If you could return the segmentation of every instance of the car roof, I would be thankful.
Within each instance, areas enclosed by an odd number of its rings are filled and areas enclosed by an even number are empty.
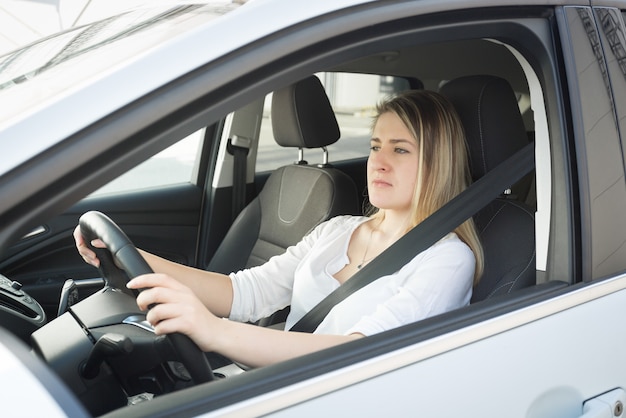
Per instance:
[[[202,9],[184,9],[181,16],[187,13],[187,22],[181,26],[182,16],[174,26],[159,28],[160,37],[157,43],[145,44],[138,42],[134,45],[132,41],[140,31],[128,31],[124,24],[106,34],[109,40],[86,48],[81,55],[83,65],[52,60],[44,66],[45,70],[21,74],[9,79],[3,76],[28,50],[39,51],[42,44],[50,45],[63,40],[67,41],[60,55],[84,40],[81,36],[84,32],[96,37],[112,18],[54,36],[0,58],[0,106],[3,110],[0,122],[0,149],[4,157],[0,171],[1,175],[99,120],[189,72],[254,42],[297,24],[355,6],[373,2],[369,0],[335,0],[331,2],[319,2],[284,0],[250,0],[246,2],[216,1],[207,3]],[[493,1],[451,0],[444,1],[420,0],[413,2],[397,2],[415,7],[418,3],[422,12],[483,7],[494,5]],[[171,4],[159,2],[154,8],[142,8],[119,17],[121,22],[133,21],[151,13],[155,16],[166,13]],[[133,47],[140,48],[121,59],[114,54],[118,50],[106,49],[114,40],[124,42],[131,52]],[[567,4],[580,3],[573,0],[524,0],[526,5]],[[28,147],[14,147],[15,138],[28,138]],[[520,1],[502,0],[498,5],[518,5]],[[51,86],[57,89],[50,93]],[[108,60],[116,60],[112,65]]]
[[[3,110],[0,122],[0,146],[3,150],[5,164],[0,169],[0,175],[67,137],[114,111],[189,72],[228,53],[290,25],[314,16],[355,4],[364,1],[346,0],[307,3],[306,10],[290,3],[271,0],[253,0],[242,6],[229,2],[209,2],[205,7],[189,14],[195,14],[198,19],[181,32],[179,22],[173,37],[168,36],[172,28],[163,28],[163,37],[159,42],[126,57],[114,66],[103,65],[91,74],[80,74],[80,83],[72,83],[73,72],[67,72],[62,62],[46,68],[45,72],[24,75],[15,83],[1,78],[2,72],[28,48],[37,49],[35,44],[0,58],[0,84],[12,84],[0,92],[0,106]],[[88,64],[97,60],[106,60],[111,57],[106,53],[108,42],[102,42],[98,47],[87,50],[81,58]],[[144,8],[123,14],[127,17],[133,13],[139,17],[151,12],[156,15],[172,7],[160,5],[156,8]],[[43,41],[50,45],[58,39],[66,39],[69,45],[80,35],[68,30],[65,36],[50,37]],[[46,95],[47,86],[62,85],[71,83],[66,89]],[[29,147],[13,147],[15,138],[29,138]],[[129,36],[121,26],[118,32],[107,33],[107,37],[111,39]],[[282,3],[280,16],[274,12],[273,3]],[[96,22],[83,28],[96,28],[103,23]],[[198,15],[207,10],[213,11],[215,15]],[[215,42],[217,34],[225,34],[229,36],[219,36],[219,42]],[[71,115],[66,114],[68,109],[73,109]],[[246,28],[233,31],[233,27]],[[87,65],[78,68],[83,72]],[[128,39],[129,48],[134,47]]]

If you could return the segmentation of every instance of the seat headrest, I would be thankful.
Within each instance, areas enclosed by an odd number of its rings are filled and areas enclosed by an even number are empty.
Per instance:
[[[529,142],[519,109],[516,95],[508,82],[500,77],[484,75],[459,77],[441,86],[440,92],[452,102],[459,115],[464,127],[469,150],[472,179],[476,181],[490,170],[522,148]]]
[[[335,143],[340,137],[340,130],[334,112],[324,89],[319,79],[315,76],[311,76],[273,93],[271,112],[272,118],[272,127],[275,140],[279,145],[286,147],[309,148],[321,148]]]

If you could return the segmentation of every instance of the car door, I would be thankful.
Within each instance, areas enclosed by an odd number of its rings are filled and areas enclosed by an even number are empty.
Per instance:
[[[436,18],[447,25],[438,27],[434,19],[415,20],[414,24],[426,31],[413,33],[413,40],[423,36],[429,39],[475,37],[503,43],[522,66],[530,94],[536,152],[536,188],[537,286],[418,323],[233,379],[229,387],[214,385],[196,399],[217,415],[228,414],[288,416],[316,416],[330,412],[372,416],[374,411],[396,416],[484,416],[575,417],[587,412],[601,416],[622,416],[626,366],[621,359],[621,348],[626,341],[619,329],[626,307],[624,241],[624,157],[620,135],[619,101],[613,79],[624,76],[619,65],[623,43],[613,41],[613,56],[606,51],[611,44],[605,13],[610,12],[613,30],[623,33],[624,24],[619,10],[574,6],[532,7],[518,10],[494,7],[477,10],[463,10],[462,16],[443,9],[464,6],[452,2],[442,5]],[[379,19],[409,8],[375,7]],[[245,402],[233,401],[234,385]],[[396,45],[411,41],[391,35]],[[166,406],[158,400],[145,411]],[[398,26],[407,21],[389,19]],[[417,2],[413,11],[419,15]]]
[[[440,329],[450,326],[446,332],[433,338],[426,326],[415,334],[415,343],[403,346],[307,381],[289,393],[290,401],[276,393],[258,400],[257,411],[274,411],[273,416],[315,415],[331,410],[363,414],[382,408],[388,415],[445,416],[569,417],[586,416],[623,416],[626,367],[621,352],[626,339],[620,330],[626,310],[625,214],[624,152],[619,133],[623,132],[624,92],[624,15],[617,7],[566,7],[554,8],[553,34],[558,36],[561,54],[552,56],[565,73],[551,82],[536,66],[527,66],[532,95],[544,98],[551,149],[550,174],[537,167],[537,185],[551,187],[552,213],[547,232],[550,236],[545,277],[577,284],[541,291],[542,285],[530,290],[535,296],[508,299],[511,310],[492,303],[474,305],[476,316],[442,318],[429,324]],[[570,267],[554,268],[560,257],[570,257]],[[546,151],[537,137],[537,162],[541,165],[541,153]],[[560,160],[556,154],[567,149],[571,161]],[[569,226],[554,218],[568,215]],[[568,236],[573,241],[561,242],[558,236]],[[359,399],[347,406],[342,400]],[[535,117],[542,110],[534,103]],[[270,402],[280,403],[282,408],[269,406]]]

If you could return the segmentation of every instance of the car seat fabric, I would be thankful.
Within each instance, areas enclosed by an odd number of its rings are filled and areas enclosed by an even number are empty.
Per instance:
[[[475,182],[487,172],[528,144],[528,139],[518,105],[516,96],[509,83],[500,77],[483,75],[460,77],[447,83],[439,91],[454,104],[464,126],[468,145],[472,177]],[[483,276],[474,289],[472,302],[511,292],[517,289],[536,284],[535,253],[535,234],[534,211],[523,202],[515,200],[513,195],[503,195],[475,214],[474,219],[479,232],[485,255],[485,267]]]
[[[320,223],[339,214],[359,214],[359,195],[355,184],[348,175],[329,166],[313,166],[299,162],[293,165],[280,167],[270,175],[259,195],[248,204],[235,220],[208,266],[209,270],[227,274],[231,272],[265,263],[271,257],[282,253],[291,245],[297,244],[303,236]],[[336,118],[324,89],[318,78],[311,76],[274,93],[272,103],[272,123],[275,140],[280,146],[303,149],[324,147],[338,141],[340,133]]]

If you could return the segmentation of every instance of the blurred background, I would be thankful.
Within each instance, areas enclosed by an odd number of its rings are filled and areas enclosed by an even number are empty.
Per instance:
[[[64,29],[101,19],[135,6],[148,3],[154,4],[156,0],[20,0],[1,0],[0,5],[0,56],[19,47]]]

